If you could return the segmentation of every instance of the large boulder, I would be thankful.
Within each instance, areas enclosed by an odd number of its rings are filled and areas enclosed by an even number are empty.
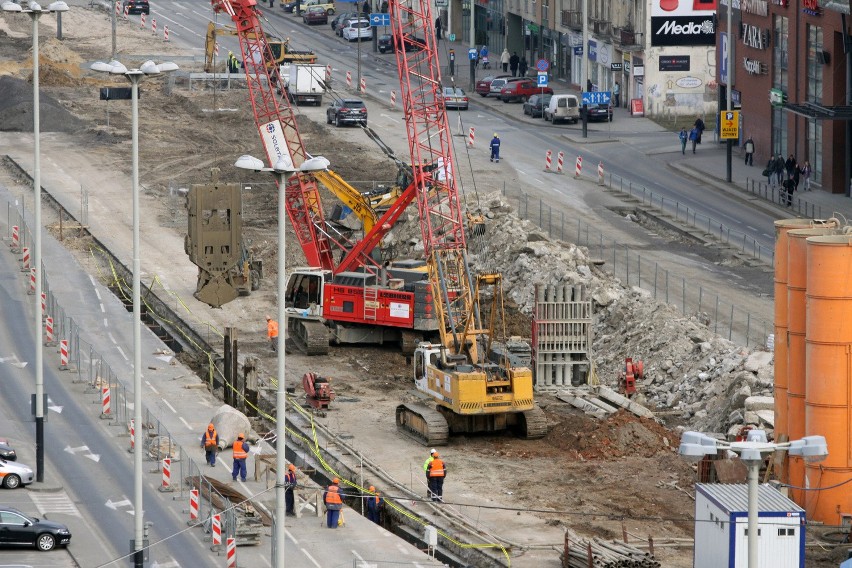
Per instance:
[[[232,446],[239,433],[243,433],[248,440],[251,427],[249,419],[241,412],[226,404],[218,408],[211,421],[219,434],[220,444],[220,450]]]

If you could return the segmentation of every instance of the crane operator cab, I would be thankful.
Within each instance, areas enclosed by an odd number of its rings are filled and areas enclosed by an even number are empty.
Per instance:
[[[285,308],[293,309],[306,315],[322,315],[322,292],[325,276],[325,271],[314,269],[297,269],[288,279],[285,296]]]

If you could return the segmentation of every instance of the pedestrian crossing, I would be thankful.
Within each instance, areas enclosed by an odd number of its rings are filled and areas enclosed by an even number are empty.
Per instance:
[[[32,501],[42,516],[46,516],[50,513],[58,513],[82,517],[81,513],[65,491],[60,491],[54,493],[30,492],[30,496]]]

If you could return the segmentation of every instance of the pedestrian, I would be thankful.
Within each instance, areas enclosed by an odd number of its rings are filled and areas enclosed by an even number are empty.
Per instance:
[[[685,150],[688,138],[688,133],[685,128],[683,126],[678,136],[681,143],[682,150],[682,154],[686,155],[685,154]]]
[[[590,79],[587,79],[587,85],[586,83],[587,91],[588,92],[592,92],[593,90],[593,85]]]
[[[753,166],[753,160],[755,149],[755,145],[750,135],[744,143],[745,157],[745,165]]]
[[[339,485],[339,479],[335,477],[324,492],[323,499],[326,508],[327,520],[327,527],[334,529],[338,528],[339,522],[339,516],[343,506]]]
[[[502,70],[505,74],[508,71],[511,58],[510,54],[507,48],[504,49],[501,55],[501,62]]]
[[[525,56],[521,56],[519,61],[518,68],[519,77],[525,77],[528,69],[528,63]]]
[[[697,132],[697,136],[696,141],[697,144],[701,144],[702,134],[706,128],[704,123],[700,116],[697,116],[695,121],[694,126]]]
[[[269,4],[270,8],[273,8],[274,6],[274,0],[269,0]]]
[[[362,8],[362,15],[364,16],[368,16],[371,12],[369,0],[364,0],[364,2]]]
[[[490,161],[499,163],[500,159],[500,140],[496,132],[490,142],[490,146],[491,152]]]
[[[615,81],[612,92],[614,101],[614,108],[620,108],[620,85],[618,81]]]
[[[443,485],[447,471],[447,467],[445,463],[440,457],[439,453],[435,452],[432,456],[433,458],[427,469],[429,477],[429,488],[432,500],[436,502],[443,502]]]
[[[779,152],[776,157],[774,164],[774,172],[776,175],[777,184],[780,188],[782,186],[782,182],[784,178],[785,166],[785,161],[782,156],[780,152]]]
[[[798,190],[798,188],[800,181],[800,169],[798,165],[799,164],[796,164],[793,171],[792,176],[791,176],[794,183],[794,189],[793,187],[794,192]]]
[[[489,69],[489,53],[488,49],[486,45],[482,45],[482,46],[479,52],[479,58],[483,69]]]
[[[698,142],[700,134],[697,127],[693,127],[689,132],[688,139],[691,141],[693,153],[696,153],[696,146]]]
[[[219,448],[219,436],[215,429],[214,424],[210,423],[206,431],[202,434],[201,441],[201,446],[205,451],[206,461],[210,467],[215,467],[216,463],[216,455]]]
[[[766,166],[762,173],[767,179],[767,186],[772,186],[772,177],[774,173],[775,159],[775,155],[771,154],[768,161]]]
[[[436,18],[435,22],[435,26],[436,40],[439,41],[442,39],[442,27],[443,25],[440,16]]]
[[[782,185],[784,192],[783,198],[785,198],[787,207],[792,207],[792,198],[795,187],[792,177],[789,177],[783,181]]]
[[[811,165],[808,160],[806,160],[800,170],[801,175],[804,180],[804,191],[810,191],[810,178],[812,171]]]
[[[517,52],[513,52],[509,60],[509,66],[512,76],[516,78],[520,59],[517,54]]]
[[[377,524],[381,525],[380,517],[381,507],[383,503],[383,499],[380,497],[380,493],[376,491],[374,486],[369,486],[369,491],[370,495],[367,498],[366,508],[368,519]]]
[[[273,320],[269,315],[266,316],[267,326],[267,334],[270,341],[270,345],[273,352],[277,352],[279,330],[279,326],[277,321]]]
[[[785,173],[787,178],[792,178],[794,172],[797,168],[797,162],[794,156],[791,153],[784,164]]]
[[[247,473],[246,462],[250,447],[246,441],[243,433],[239,433],[236,440],[233,444],[233,460],[232,477],[233,481],[237,481],[237,476],[239,475],[242,481],[246,482]]]
[[[285,499],[286,509],[285,514],[289,516],[295,516],[295,502],[294,489],[297,485],[296,469],[293,464],[289,464],[288,471],[285,476]]]

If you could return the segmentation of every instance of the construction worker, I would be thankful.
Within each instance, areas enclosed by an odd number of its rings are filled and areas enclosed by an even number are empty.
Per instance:
[[[434,458],[434,454],[436,453],[436,449],[431,449],[429,458],[424,462],[423,467],[424,473],[426,474],[427,484],[429,480],[428,468]]]
[[[216,461],[216,456],[219,444],[219,436],[215,429],[214,424],[210,423],[206,431],[202,434],[201,441],[201,447],[205,449],[206,460],[210,467],[215,467]]]
[[[270,343],[273,353],[277,351],[279,328],[278,322],[274,320],[269,316],[267,314],[266,318],[267,324],[267,333]]]
[[[339,479],[335,477],[324,493],[323,498],[326,507],[327,515],[327,527],[337,529],[338,525],[339,516],[343,506],[339,485]]]
[[[427,470],[429,478],[429,487],[432,501],[438,502],[442,502],[443,488],[443,484],[447,471],[446,465],[440,457],[439,453],[435,452],[432,456],[432,460],[429,464]]]
[[[380,519],[380,511],[383,501],[379,492],[376,492],[374,486],[369,486],[369,493],[372,494],[368,496],[366,506],[368,519],[379,525],[381,524]]]
[[[291,516],[295,516],[295,510],[294,506],[295,502],[294,495],[294,488],[297,484],[296,471],[295,465],[291,464],[288,467],[288,471],[285,477],[285,493],[286,515]]]
[[[239,70],[239,65],[237,57],[230,51],[228,53],[227,63],[228,69],[230,73],[237,73]]]
[[[247,475],[246,462],[250,447],[248,443],[243,439],[245,438],[243,433],[239,433],[236,440],[233,444],[233,458],[232,479],[236,482],[238,473],[243,482],[245,482]]]
[[[491,161],[499,163],[500,155],[499,157],[500,145],[500,140],[497,134],[498,133],[494,133],[492,140],[490,141],[491,157]]]

